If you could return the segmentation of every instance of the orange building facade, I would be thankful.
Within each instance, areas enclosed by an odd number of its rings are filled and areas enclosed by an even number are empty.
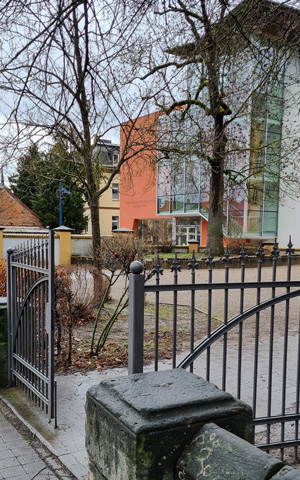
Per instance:
[[[180,245],[187,244],[191,241],[197,241],[202,245],[206,245],[207,220],[199,212],[178,214],[170,214],[170,209],[165,209],[159,196],[158,179],[158,161],[159,121],[162,111],[137,118],[134,122],[122,124],[120,148],[121,152],[126,152],[127,160],[121,168],[120,177],[120,227],[134,230],[136,235],[140,221],[156,220],[167,221],[172,224],[172,241]]]

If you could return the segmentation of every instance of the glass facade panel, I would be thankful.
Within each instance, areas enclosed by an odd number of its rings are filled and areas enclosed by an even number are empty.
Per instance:
[[[270,89],[270,92],[258,93],[253,93],[253,101],[251,131],[250,150],[250,169],[249,167],[250,178],[248,186],[248,222],[247,229],[249,234],[260,236],[276,236],[277,232],[279,181],[281,146],[281,133],[283,106],[282,103],[282,91],[284,90],[277,85],[277,89]]]
[[[201,206],[200,201],[202,188],[201,187],[200,162],[197,157],[192,155],[185,157],[174,156],[171,161],[161,161],[158,165],[158,173],[157,196],[158,200],[157,207],[157,213],[163,215],[173,213],[197,212],[201,211]]]

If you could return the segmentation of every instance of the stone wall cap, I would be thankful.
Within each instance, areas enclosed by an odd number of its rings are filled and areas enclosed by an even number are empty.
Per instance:
[[[235,399],[228,393],[218,389],[215,385],[191,373],[181,369],[164,371],[144,373],[104,380],[97,386],[91,387],[87,393],[87,397],[93,397],[93,401],[99,404],[116,416],[119,420],[137,434],[141,427],[143,431],[167,428],[173,425],[183,425],[187,423],[206,422],[217,417],[221,418],[228,415],[243,411],[246,415],[252,416],[252,409],[243,402]]]
[[[74,230],[71,228],[67,227],[63,225],[62,226],[55,228],[54,231],[59,232],[71,232]]]

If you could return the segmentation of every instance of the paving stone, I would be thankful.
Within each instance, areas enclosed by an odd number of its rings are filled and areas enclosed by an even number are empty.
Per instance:
[[[19,476],[22,476],[23,479],[24,475],[26,476],[26,472],[25,472],[23,467],[19,465],[20,466],[18,466],[13,465],[6,468],[1,468],[1,471],[4,478],[8,480],[9,479]]]
[[[31,445],[26,442],[26,436],[22,436],[5,418],[0,407],[0,480],[32,480],[33,478],[36,480],[68,479],[68,480],[76,478],[76,477],[63,471],[61,464],[58,460],[53,461],[53,471],[49,465],[52,461],[52,456],[41,443],[38,454]]]

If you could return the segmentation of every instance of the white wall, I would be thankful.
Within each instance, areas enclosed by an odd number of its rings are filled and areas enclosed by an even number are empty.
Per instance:
[[[23,245],[27,246],[34,245],[34,242],[38,242],[36,241],[43,236],[37,234],[37,235],[30,234],[27,236],[24,234],[7,234],[3,233],[3,255],[6,260],[7,256],[7,249],[10,248],[15,249],[19,245]],[[54,257],[55,265],[59,265],[59,238],[55,238],[54,243]]]
[[[290,234],[294,248],[300,248],[300,190],[297,184],[297,179],[300,185],[300,152],[299,148],[300,144],[300,86],[299,82],[300,74],[300,68],[299,61],[295,60],[290,62],[287,66],[286,73],[286,86],[284,96],[284,109],[282,135],[282,157],[281,168],[280,195],[280,202],[278,214],[278,240],[280,248],[287,245]]]
[[[72,235],[71,238],[71,255],[74,256],[91,256],[92,254],[92,237],[88,235]]]

